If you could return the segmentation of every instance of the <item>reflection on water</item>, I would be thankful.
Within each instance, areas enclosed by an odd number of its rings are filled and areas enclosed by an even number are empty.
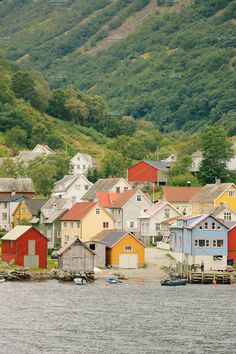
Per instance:
[[[0,353],[15,353],[19,354],[40,353],[200,353],[236,353],[236,285],[219,285],[215,286],[207,285],[189,285],[185,287],[161,287],[159,283],[149,283],[140,284],[134,281],[125,282],[119,285],[109,285],[104,280],[100,280],[95,283],[84,286],[78,286],[72,283],[60,283],[56,281],[25,283],[14,283],[8,282],[0,284],[0,324],[1,328],[0,345]]]

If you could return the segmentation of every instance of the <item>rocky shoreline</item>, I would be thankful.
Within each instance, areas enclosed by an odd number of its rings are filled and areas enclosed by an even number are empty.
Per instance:
[[[15,269],[13,270],[5,270],[0,272],[0,279],[2,279],[6,281],[33,281],[52,280],[54,279],[62,281],[73,281],[74,279],[79,277],[84,279],[89,282],[93,282],[96,278],[95,273],[94,271],[86,272],[80,272],[66,271],[55,269],[54,269],[49,272],[32,272],[28,269]]]

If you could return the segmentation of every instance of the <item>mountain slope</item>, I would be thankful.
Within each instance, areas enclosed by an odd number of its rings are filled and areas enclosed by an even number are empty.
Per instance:
[[[236,103],[234,98],[236,89],[236,52],[235,48],[236,40],[235,30],[236,0],[203,0],[187,1],[157,0],[156,4],[152,1],[138,0],[132,1],[114,0],[82,1],[50,2],[45,7],[45,2],[40,0],[30,1],[26,0],[16,1],[10,0],[0,4],[1,16],[0,28],[2,34],[1,43],[8,56],[27,68],[36,68],[42,71],[52,86],[58,86],[65,82],[72,82],[79,89],[104,96],[109,102],[115,116],[132,115],[136,118],[146,118],[156,122],[162,131],[172,131],[177,129],[194,130],[200,129],[205,123],[213,124],[222,123],[232,135],[236,133]],[[122,36],[122,28],[140,13],[153,6],[152,14],[143,18],[133,32],[132,28]]]

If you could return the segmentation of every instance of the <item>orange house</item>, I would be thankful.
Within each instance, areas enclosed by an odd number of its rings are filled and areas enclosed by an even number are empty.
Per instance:
[[[105,243],[106,247],[106,264],[111,266],[115,268],[134,268],[143,267],[145,262],[145,245],[136,237],[131,233],[127,233],[127,231],[119,230],[105,230],[100,233],[93,238],[93,240],[101,241]]]

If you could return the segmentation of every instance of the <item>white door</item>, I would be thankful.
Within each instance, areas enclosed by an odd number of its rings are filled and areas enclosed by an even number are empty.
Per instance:
[[[120,254],[119,257],[119,268],[138,268],[138,255],[136,254]]]

